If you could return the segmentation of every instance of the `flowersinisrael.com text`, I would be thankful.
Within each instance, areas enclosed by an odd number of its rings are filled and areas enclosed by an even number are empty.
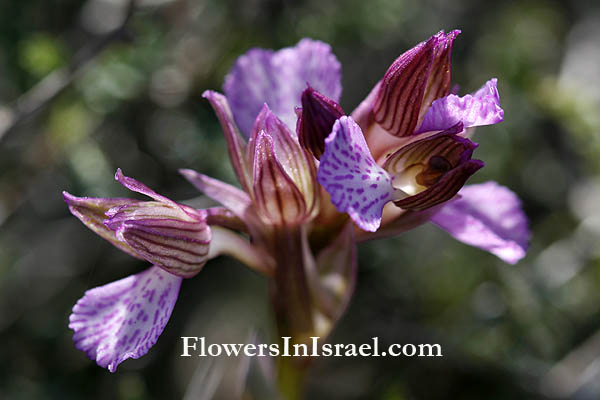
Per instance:
[[[440,344],[392,344],[386,347],[380,346],[378,337],[373,337],[371,343],[355,344],[347,344],[319,343],[320,337],[311,337],[310,344],[292,344],[292,337],[283,337],[280,344],[230,344],[207,343],[206,337],[194,337],[182,336],[183,348],[181,356],[188,357],[195,355],[202,357],[210,356],[214,357],[223,356],[233,357],[243,355],[250,357],[278,356],[289,357],[304,357],[308,356],[317,357],[321,356],[326,357],[373,357],[388,356],[397,357],[401,356],[410,357],[443,357],[442,349]]]

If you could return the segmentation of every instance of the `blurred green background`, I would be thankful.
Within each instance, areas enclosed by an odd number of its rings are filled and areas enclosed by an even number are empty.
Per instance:
[[[351,111],[399,54],[442,29],[462,29],[453,51],[453,82],[461,85],[461,94],[475,90],[490,77],[497,77],[506,120],[501,125],[479,128],[475,140],[481,144],[476,154],[488,165],[469,182],[495,180],[519,193],[531,222],[533,238],[528,257],[513,267],[486,253],[456,242],[434,226],[424,226],[399,237],[361,245],[357,289],[349,308],[330,340],[335,343],[363,343],[378,335],[382,343],[441,343],[444,358],[346,358],[317,360],[309,378],[307,399],[599,399],[600,391],[600,5],[592,1],[373,0],[369,1],[195,0],[139,0],[133,6],[126,0],[1,0],[0,5],[0,399],[199,399],[207,371],[222,371],[226,382],[236,374],[201,357],[181,358],[181,336],[206,336],[217,343],[246,339],[255,329],[268,337],[269,309],[266,281],[237,262],[222,258],[210,262],[200,275],[183,283],[179,299],[166,330],[147,356],[125,362],[111,375],[74,348],[67,324],[71,307],[86,290],[142,270],[145,266],[102,241],[69,214],[60,191],[89,196],[127,196],[126,191],[112,179],[116,167],[173,199],[193,199],[199,194],[177,174],[177,168],[192,168],[231,183],[235,182],[218,122],[201,93],[206,89],[220,89],[225,75],[237,56],[254,46],[276,48],[293,45],[304,36],[329,42],[343,67],[342,108]]]

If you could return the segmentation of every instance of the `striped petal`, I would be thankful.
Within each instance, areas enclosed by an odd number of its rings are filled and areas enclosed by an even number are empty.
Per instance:
[[[250,135],[255,119],[264,103],[269,104],[275,113],[289,128],[294,129],[296,125],[296,115],[293,109],[300,105],[300,97],[308,82],[313,87],[337,102],[341,94],[340,65],[337,59],[331,52],[331,47],[325,43],[304,38],[296,46],[275,51],[263,49],[252,49],[238,59],[226,78],[224,90],[236,121],[245,135]]]
[[[184,213],[181,207],[161,202],[142,202],[131,205],[127,205],[113,208],[107,212],[106,226],[115,232],[117,239],[131,247],[139,256],[171,273],[184,278],[188,278],[198,274],[207,261],[211,235],[211,231],[206,222],[206,213],[190,209]]]
[[[531,234],[529,230],[527,218],[522,210],[519,198],[509,189],[494,182],[466,186],[459,191],[460,197],[444,206],[438,213],[433,216],[432,221],[460,241],[490,252],[510,264],[514,264],[525,256]]]
[[[325,151],[321,159],[317,175],[317,179],[330,195],[332,202],[340,212],[346,212],[361,229],[372,232],[377,230],[381,221],[383,206],[392,199],[393,189],[390,175],[376,164],[370,153],[360,128],[351,117],[344,116],[335,122],[332,132],[325,141]]]
[[[104,225],[105,215],[108,210],[112,208],[139,203],[139,200],[119,198],[103,198],[77,197],[63,191],[63,197],[71,213],[81,221],[84,225],[121,250],[137,258],[141,258],[131,247],[117,238],[114,231]]]
[[[469,177],[484,165],[480,160],[472,160],[471,156],[477,145],[469,140],[456,134],[463,130],[460,123],[443,132],[414,142],[401,148],[390,156],[383,165],[384,169],[394,177],[393,184],[395,188],[403,191],[406,195],[405,197],[394,201],[396,205],[404,209],[416,211],[423,210],[444,202],[452,198],[460,189]]]
[[[311,153],[316,159],[320,159],[325,147],[325,140],[332,131],[333,125],[337,119],[345,114],[339,104],[323,95],[309,86],[302,94],[301,98],[302,108],[301,113],[298,120],[297,131],[298,140],[302,147]]]
[[[85,352],[90,359],[96,360],[97,364],[114,372],[119,364],[129,358],[138,358],[146,354],[156,342],[166,325],[176,302],[182,279],[154,266],[142,272],[94,289],[88,290],[74,307],[69,319],[69,328],[74,331],[73,338],[76,348]]]
[[[308,215],[307,206],[303,195],[296,184],[289,176],[277,157],[274,144],[275,139],[261,130],[255,138],[254,173],[253,185],[254,198],[258,213],[265,223],[276,225],[293,225],[303,222]]]
[[[462,97],[452,94],[434,101],[431,107],[424,116],[423,123],[419,128],[417,133],[422,132],[434,131],[446,129],[461,121],[465,128],[479,126],[495,124],[503,121],[504,112],[500,105],[499,96],[497,88],[497,79],[493,78],[475,93],[466,95]]]

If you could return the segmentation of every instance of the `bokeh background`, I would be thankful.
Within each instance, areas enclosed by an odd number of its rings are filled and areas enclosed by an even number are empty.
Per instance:
[[[441,343],[444,358],[364,358],[318,359],[309,378],[307,399],[599,399],[600,391],[600,7],[594,1],[354,0],[347,1],[217,0],[56,0],[0,1],[0,6],[0,399],[201,399],[208,385],[223,379],[217,398],[232,398],[240,366],[197,357],[181,358],[181,336],[205,336],[217,343],[252,340],[255,333],[268,338],[270,324],[266,281],[237,262],[224,258],[214,260],[195,278],[184,282],[177,305],[163,336],[145,358],[124,362],[115,375],[100,368],[73,347],[67,326],[70,309],[86,290],[142,270],[145,266],[105,243],[68,214],[60,191],[93,196],[127,196],[126,191],[112,179],[117,167],[171,198],[207,204],[177,172],[178,168],[192,168],[229,182],[235,182],[218,122],[201,93],[206,89],[220,89],[225,75],[237,56],[254,46],[276,48],[293,45],[304,36],[329,42],[343,66],[342,108],[352,111],[399,54],[441,29],[462,29],[453,51],[453,82],[461,84],[461,93],[471,92],[496,75],[506,119],[501,125],[479,128],[475,140],[481,144],[476,154],[488,164],[470,182],[495,180],[519,193],[531,222],[533,237],[528,256],[515,267],[455,241],[434,226],[424,226],[399,237],[361,245],[357,292],[331,340],[336,343],[363,343],[378,335],[382,343]]]

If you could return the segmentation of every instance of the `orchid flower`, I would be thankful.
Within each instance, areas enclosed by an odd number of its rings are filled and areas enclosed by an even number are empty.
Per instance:
[[[470,140],[474,127],[499,123],[503,117],[495,78],[488,81],[479,91],[461,97],[450,92],[450,62],[452,43],[460,31],[440,32],[401,55],[352,114],[347,116],[338,103],[341,95],[340,64],[326,43],[304,39],[295,46],[277,51],[253,49],[238,59],[225,80],[224,95],[210,90],[204,93],[220,121],[239,188],[185,168],[180,171],[189,182],[223,206],[199,211],[165,198],[117,170],[116,178],[128,188],[154,200],[80,198],[64,194],[71,212],[91,229],[128,254],[154,264],[148,270],[87,292],[74,308],[70,323],[76,346],[112,372],[122,360],[143,356],[154,343],[170,317],[182,279],[195,276],[208,260],[222,254],[233,256],[269,279],[275,317],[280,336],[291,336],[294,342],[304,343],[312,336],[328,336],[349,302],[356,274],[356,242],[394,235],[431,220],[460,241],[487,250],[508,262],[515,263],[525,255],[530,232],[518,199],[509,189],[492,182],[467,186],[463,185],[484,163],[471,157],[477,145]],[[281,359],[280,380],[291,382],[289,361]]]

